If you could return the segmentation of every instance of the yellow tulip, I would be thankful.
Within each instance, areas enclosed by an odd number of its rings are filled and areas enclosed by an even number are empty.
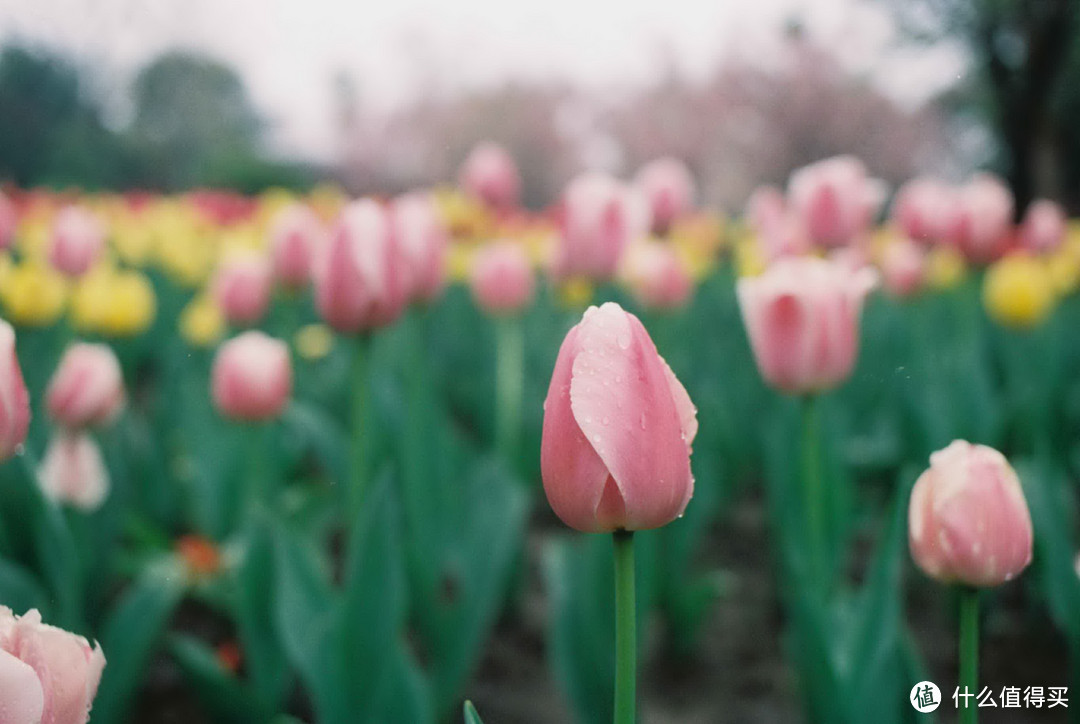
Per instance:
[[[1040,260],[1025,254],[1016,254],[1005,257],[987,269],[983,287],[983,300],[990,317],[1003,326],[1017,328],[1031,328],[1044,321],[1053,309],[1055,298],[1053,280],[1047,265]]]
[[[34,261],[26,261],[11,268],[6,274],[0,289],[0,299],[3,303],[8,319],[17,324],[32,326],[46,326],[57,321],[63,312],[67,294],[67,285],[63,276],[46,264]]]
[[[735,267],[738,276],[757,276],[764,272],[767,266],[767,261],[759,243],[754,236],[747,234],[736,239],[733,246]]]
[[[315,361],[323,358],[331,351],[334,341],[333,332],[325,324],[307,324],[296,333],[294,343],[298,354],[305,359]]]
[[[156,298],[151,284],[143,274],[135,271],[119,270],[104,264],[84,276],[77,284],[71,298],[70,318],[73,326],[81,332],[93,332],[112,337],[134,336],[146,330],[153,322],[156,312]]]
[[[963,279],[966,273],[966,265],[962,256],[958,251],[949,247],[940,246],[935,248],[928,254],[926,275],[928,285],[937,289],[951,289],[958,285]]]
[[[201,294],[190,301],[181,313],[179,324],[181,336],[191,346],[202,348],[212,347],[223,337],[226,331],[226,323],[222,313],[209,294]]]

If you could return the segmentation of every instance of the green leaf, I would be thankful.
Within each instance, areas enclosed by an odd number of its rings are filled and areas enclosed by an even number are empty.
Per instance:
[[[168,640],[169,651],[193,689],[200,702],[217,720],[232,722],[236,724],[263,724],[272,718],[274,710],[242,684],[233,674],[222,667],[215,654],[206,644],[189,636],[173,635]]]
[[[467,700],[464,705],[463,710],[465,724],[483,724],[483,723],[475,707],[472,702]]]
[[[43,620],[52,621],[50,602],[47,594],[40,583],[32,573],[14,562],[0,559],[0,604],[11,609],[17,614],[21,614],[31,609],[36,609],[41,612]]]

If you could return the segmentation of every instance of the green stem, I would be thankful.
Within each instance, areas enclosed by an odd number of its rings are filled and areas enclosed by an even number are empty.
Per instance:
[[[977,724],[978,668],[978,637],[979,593],[977,589],[964,587],[960,591],[959,642],[959,685],[961,694],[973,694],[973,697],[960,696],[957,702],[960,707],[959,718],[960,724]]]
[[[370,336],[363,334],[356,338],[353,353],[351,376],[352,398],[351,423],[351,479],[349,483],[349,509],[354,513],[358,511],[366,492],[369,475],[369,431],[365,430],[369,412],[368,407],[370,403],[369,394],[370,383],[369,356],[371,351]]]
[[[826,552],[826,534],[824,503],[824,487],[822,482],[820,431],[817,396],[811,394],[803,397],[803,445],[802,450],[804,505],[804,511],[808,541],[807,549],[812,580],[824,585],[826,574],[825,558]]]
[[[615,575],[616,639],[616,667],[614,705],[614,724],[635,724],[636,654],[636,622],[633,532],[620,530],[613,533]]]
[[[524,363],[524,338],[520,319],[516,317],[509,317],[496,320],[496,449],[511,466],[516,459],[520,435]]]

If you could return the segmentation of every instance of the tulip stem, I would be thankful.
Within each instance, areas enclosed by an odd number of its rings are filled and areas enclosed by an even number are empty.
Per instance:
[[[613,535],[615,576],[616,638],[616,672],[614,692],[614,724],[635,724],[636,678],[636,618],[633,531],[617,530]]]
[[[523,387],[524,353],[524,341],[521,320],[515,316],[496,320],[496,448],[503,457],[507,464],[513,466],[517,456],[521,422],[521,407]]]
[[[956,701],[960,708],[959,717],[960,724],[977,724],[978,668],[978,639],[979,593],[977,589],[964,586],[960,592],[959,641],[959,684],[961,697]],[[967,694],[974,695],[969,698]]]
[[[370,335],[362,334],[357,337],[354,347],[351,373],[352,399],[351,422],[351,480],[349,502],[351,512],[357,512],[362,504],[368,481],[369,452],[371,448],[369,441],[370,430],[365,430],[366,422],[370,419],[368,407],[371,403],[368,393],[370,387],[368,358],[371,352]]]
[[[811,394],[803,398],[803,447],[802,451],[805,518],[808,541],[809,568],[814,580],[825,585],[825,568],[826,535],[824,509],[824,491],[821,473],[821,448],[817,397]]]

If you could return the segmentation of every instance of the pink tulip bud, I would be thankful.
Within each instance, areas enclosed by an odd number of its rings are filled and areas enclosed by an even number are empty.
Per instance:
[[[226,319],[232,324],[245,325],[257,324],[265,315],[270,303],[272,280],[272,271],[270,263],[265,257],[255,251],[236,251],[227,255],[218,267],[211,284],[211,288],[214,300]]]
[[[125,398],[121,368],[113,350],[105,344],[75,343],[67,348],[46,390],[46,407],[51,417],[63,426],[74,429],[110,423],[117,416],[123,407]]]
[[[480,250],[473,262],[470,279],[472,295],[477,305],[490,314],[497,315],[513,314],[525,308],[532,300],[535,286],[533,270],[528,257],[521,245],[512,241],[503,241],[493,243]]]
[[[610,176],[597,173],[589,173],[578,177],[568,185],[563,198],[561,246],[554,270],[558,276],[582,275],[599,280],[609,280],[616,272],[623,253],[631,241],[645,236],[649,227],[649,212],[644,199]]]
[[[761,234],[773,225],[780,222],[786,215],[786,203],[782,192],[774,186],[760,186],[754,190],[747,202],[744,214],[747,225],[756,233]]]
[[[883,251],[880,264],[884,287],[895,296],[904,297],[912,295],[920,289],[925,278],[927,262],[925,249],[911,239],[903,238],[888,244]]]
[[[319,312],[328,324],[342,332],[359,332],[386,325],[394,321],[403,310],[406,303],[405,264],[391,228],[387,214],[379,204],[370,199],[363,199],[352,203],[342,210],[328,246],[316,265],[315,284],[315,301]]]
[[[315,255],[325,240],[326,231],[317,215],[307,205],[296,203],[281,210],[275,218],[270,230],[270,240],[273,275],[278,282],[288,287],[300,287],[310,282]]]
[[[1033,202],[1026,211],[1020,231],[1020,240],[1023,247],[1035,253],[1050,253],[1060,246],[1065,237],[1066,231],[1066,216],[1060,205],[1052,201],[1043,199]]]
[[[646,201],[651,211],[653,232],[663,235],[677,219],[692,210],[695,198],[695,186],[693,178],[687,166],[680,159],[665,157],[650,162],[641,168],[635,180],[635,185]]]
[[[107,495],[110,487],[109,477],[98,445],[87,432],[59,429],[50,441],[38,473],[38,479],[44,493],[54,500],[66,503],[87,511],[93,511],[100,507]]]
[[[30,416],[29,398],[15,349],[15,334],[13,328],[6,322],[0,319],[0,461],[10,458],[24,441],[28,431]]]
[[[693,291],[694,284],[686,265],[673,248],[667,244],[651,241],[633,245],[627,254],[622,275],[641,305],[648,308],[673,309],[685,306]]]
[[[694,483],[690,467],[690,447],[697,430],[696,410],[683,387],[657,351],[641,322],[614,303],[588,309],[581,322],[569,331],[560,349],[544,407],[541,465],[544,488],[553,510],[568,526],[584,532],[651,529],[665,525],[682,514],[692,494]]]
[[[844,246],[866,231],[873,221],[884,195],[881,184],[867,177],[865,166],[854,156],[839,156],[811,164],[794,172],[789,183],[789,199],[792,210],[801,217],[814,243],[828,247]]]
[[[224,416],[237,420],[256,421],[276,418],[288,403],[292,387],[292,371],[288,348],[283,341],[272,338],[260,331],[253,330],[245,332],[221,345],[215,357],[212,369],[212,392],[215,405]]]
[[[467,192],[493,208],[504,211],[515,207],[519,201],[521,181],[516,164],[512,156],[500,145],[486,141],[474,147],[464,163],[459,174],[459,184]]]
[[[758,238],[767,260],[771,262],[786,256],[800,256],[810,253],[813,249],[813,244],[801,217],[788,213],[782,213],[779,217],[770,220],[760,229]]]
[[[18,213],[14,203],[4,194],[0,192],[0,251],[9,249],[13,244],[18,224]]]
[[[892,208],[892,220],[904,235],[913,240],[924,243],[934,243],[944,236],[948,221],[949,206],[953,191],[941,182],[928,178],[917,178],[903,185],[898,192]]]
[[[38,610],[32,610],[20,617],[14,615],[10,609],[0,606],[0,724],[86,724],[106,662],[100,646],[92,645],[84,638],[42,623]]]
[[[826,390],[837,386],[851,374],[857,356],[861,311],[866,294],[876,285],[877,274],[870,268],[852,269],[848,264],[812,257],[782,259],[771,266],[760,277],[744,277],[737,282],[737,294],[744,323],[759,370],[769,384],[784,392],[801,394]]]
[[[448,232],[431,197],[426,193],[413,192],[400,197],[393,203],[393,219],[402,254],[405,260],[406,286],[411,296],[423,301],[431,301],[441,293],[446,281],[446,252],[448,241]]]
[[[58,213],[53,224],[49,253],[50,262],[57,270],[71,277],[81,276],[96,262],[104,249],[106,234],[106,230],[98,218],[85,209],[75,206],[67,206]]]
[[[996,176],[982,173],[976,175],[964,186],[957,191],[952,205],[947,226],[946,238],[949,243],[959,249],[968,259],[977,263],[988,263],[1001,256],[1007,248],[1012,227],[1014,204],[1011,192]]]
[[[1032,523],[1018,476],[1001,453],[991,448],[958,440],[930,456],[930,468],[919,477],[912,491],[909,510],[909,544],[914,561],[927,575],[943,583],[958,583],[978,587],[996,586],[1017,576],[1031,561],[1033,538]]]

